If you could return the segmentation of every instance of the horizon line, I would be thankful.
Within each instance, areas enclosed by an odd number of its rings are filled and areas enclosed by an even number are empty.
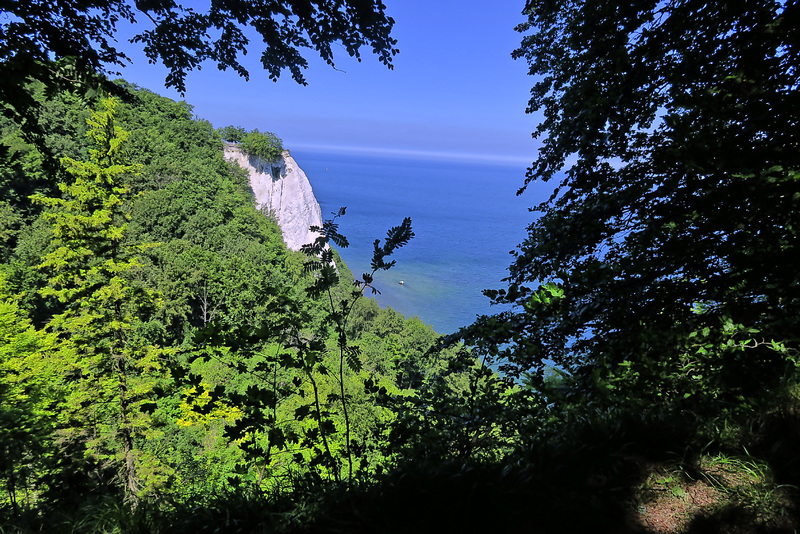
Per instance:
[[[290,147],[286,147],[291,153],[292,149],[317,151],[331,153],[343,153],[382,156],[413,157],[417,158],[469,162],[490,162],[511,165],[524,165],[526,168],[531,165],[533,158],[509,155],[478,154],[457,152],[413,149],[405,149],[381,147],[374,147],[302,143],[297,143]]]

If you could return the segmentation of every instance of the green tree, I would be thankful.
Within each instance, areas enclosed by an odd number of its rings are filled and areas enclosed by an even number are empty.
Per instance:
[[[8,247],[9,242],[12,242],[17,232],[22,218],[17,214],[12,206],[8,202],[0,201],[0,250],[4,251],[0,255],[0,259],[4,259],[5,255],[5,251]]]
[[[261,132],[257,129],[245,134],[242,138],[239,145],[242,151],[248,154],[270,161],[277,161],[280,157],[283,151],[282,140],[274,134],[270,132]]]
[[[314,276],[301,281],[307,295],[290,295],[285,289],[269,303],[271,314],[258,335],[265,340],[268,334],[281,342],[251,356],[239,346],[236,353],[215,342],[213,329],[221,327],[222,323],[211,324],[205,329],[206,347],[199,355],[201,359],[216,359],[239,371],[239,378],[218,382],[227,386],[231,404],[240,408],[242,416],[225,431],[244,448],[249,466],[255,470],[258,485],[267,482],[276,485],[278,479],[298,471],[317,480],[351,481],[357,468],[361,472],[376,464],[381,454],[367,454],[367,450],[379,447],[372,435],[377,424],[392,416],[388,410],[375,406],[373,399],[365,395],[360,348],[350,336],[348,322],[354,306],[371,285],[375,272],[392,268],[395,262],[386,260],[396,249],[405,245],[413,236],[410,218],[389,231],[383,247],[376,239],[371,272],[366,274],[354,286],[341,280],[346,267],[334,263],[335,253],[328,244],[347,246],[347,240],[339,233],[335,218],[343,214],[342,209],[334,219],[325,222],[322,228],[311,227],[320,234],[315,242],[303,246],[303,251],[307,256],[304,269]],[[286,459],[290,454],[295,459],[288,467]],[[241,345],[241,335],[235,335],[236,343]]]
[[[497,358],[502,369],[517,377],[529,373],[540,384],[547,366],[554,363],[573,378],[577,400],[600,403],[628,398],[628,407],[661,403],[677,412],[714,415],[730,407],[750,408],[795,371],[800,340],[800,286],[796,264],[800,216],[800,92],[796,83],[800,57],[795,39],[800,3],[764,0],[733,3],[726,1],[611,2],[595,0],[585,2],[528,0],[525,10],[529,21],[518,28],[527,35],[514,56],[526,59],[536,79],[528,111],[543,113],[537,133],[543,142],[525,183],[555,181],[559,184],[517,251],[505,289],[487,292],[496,302],[516,305],[514,310],[478,320],[466,337]]]
[[[230,173],[221,153],[220,141],[211,124],[203,120],[195,120],[192,106],[184,102],[176,102],[130,84],[119,82],[129,94],[117,107],[117,123],[130,134],[125,144],[125,151],[130,162],[142,164],[142,172],[130,181],[134,193],[161,189],[173,182],[203,174],[215,177],[227,178]]]
[[[219,134],[223,141],[228,142],[235,143],[239,143],[243,140],[247,133],[247,132],[244,128],[231,125],[219,129]]]
[[[40,496],[37,486],[45,473],[47,460],[54,449],[52,442],[55,417],[49,407],[57,398],[54,392],[56,379],[47,363],[54,344],[53,336],[33,328],[29,320],[19,306],[16,296],[10,293],[4,272],[0,272],[0,481],[5,494],[0,502],[10,505],[13,514],[17,516],[23,506],[33,504]],[[19,503],[22,495],[26,502]]]
[[[41,293],[57,299],[65,310],[50,320],[47,328],[59,336],[58,354],[53,363],[60,369],[67,391],[60,415],[66,441],[79,442],[91,459],[119,474],[123,491],[133,503],[144,493],[164,483],[165,472],[158,467],[158,461],[140,447],[141,440],[155,431],[149,414],[155,409],[155,390],[168,382],[163,350],[150,344],[139,329],[157,303],[151,293],[134,283],[132,275],[141,265],[136,255],[146,247],[123,247],[130,200],[129,189],[122,177],[138,172],[139,166],[125,164],[121,148],[128,134],[114,124],[115,100],[105,99],[101,110],[86,120],[90,127],[87,134],[95,144],[87,163],[64,157],[62,163],[75,181],[59,184],[64,198],[34,196],[33,200],[50,208],[43,216],[52,223],[54,246],[39,267],[49,273],[49,284]]]

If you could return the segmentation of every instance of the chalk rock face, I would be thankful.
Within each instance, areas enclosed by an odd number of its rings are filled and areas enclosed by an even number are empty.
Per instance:
[[[297,251],[302,245],[313,242],[319,234],[309,230],[310,226],[322,226],[322,218],[320,205],[315,197],[308,178],[287,150],[283,152],[281,160],[273,162],[243,153],[236,145],[226,145],[224,151],[225,158],[236,163],[249,172],[251,185],[258,209],[275,217],[281,229],[284,241],[289,249]]]

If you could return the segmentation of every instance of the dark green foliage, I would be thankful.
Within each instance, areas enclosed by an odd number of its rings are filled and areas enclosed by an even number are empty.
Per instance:
[[[142,194],[133,205],[129,236],[132,242],[155,242],[161,245],[146,252],[152,267],[143,274],[149,283],[160,289],[166,305],[157,313],[167,335],[163,342],[181,343],[190,331],[215,319],[234,329],[256,328],[268,315],[267,306],[274,287],[287,283],[283,264],[287,259],[279,228],[255,211],[248,182],[241,169],[235,169],[223,159],[220,140],[207,122],[194,120],[187,105],[166,99],[144,90],[135,92],[135,100],[121,109],[121,122],[132,131],[126,151],[131,160],[142,164],[142,177],[132,177],[132,183]]]
[[[257,129],[246,133],[238,143],[242,151],[250,155],[272,162],[277,161],[281,156],[283,149],[282,140],[274,134],[270,132],[261,132]]]
[[[176,102],[119,80],[118,84],[131,94],[119,109],[119,123],[131,133],[125,147],[125,152],[130,161],[144,166],[140,176],[132,177],[131,185],[136,192],[160,189],[174,181],[201,174],[230,177],[229,166],[220,155],[221,144],[210,123],[202,120],[194,120],[191,106],[184,102]]]
[[[218,129],[219,135],[224,142],[239,143],[243,140],[247,132],[244,128],[231,125]]]
[[[529,21],[519,29],[527,34],[515,56],[525,58],[537,79],[529,109],[545,113],[538,131],[543,144],[526,180],[560,181],[552,199],[538,207],[541,217],[533,223],[511,266],[507,289],[486,292],[497,302],[515,304],[514,311],[480,319],[467,337],[495,358],[511,377],[526,375],[540,385],[547,365],[555,364],[570,375],[576,403],[630,403],[647,412],[652,405],[709,419],[732,410],[752,411],[795,373],[799,345],[800,286],[795,262],[800,224],[800,154],[797,150],[800,95],[797,90],[796,2],[685,2],[527,2]]]
[[[55,170],[52,165],[46,165],[46,157],[27,143],[14,122],[0,116],[0,148],[6,155],[0,154],[0,195],[9,212],[5,223],[1,223],[7,230],[5,234],[0,230],[0,240],[5,239],[0,245],[12,250],[16,243],[15,233],[38,216],[42,208],[27,201],[30,195],[38,192],[47,195],[52,195],[57,191],[54,174],[62,170]],[[39,112],[42,140],[47,144],[49,156],[56,158],[67,157],[80,159],[87,156],[83,141],[85,137],[87,113],[83,101],[67,92],[43,103]],[[45,98],[40,85],[30,90],[38,98]]]
[[[353,448],[359,448],[351,443],[351,424],[348,409],[349,402],[345,390],[345,365],[350,372],[358,373],[362,370],[361,347],[348,338],[348,322],[353,308],[369,287],[376,292],[372,285],[374,274],[379,270],[387,270],[394,265],[394,261],[386,263],[384,259],[409,242],[414,236],[411,226],[411,219],[406,217],[400,225],[389,230],[384,245],[380,247],[380,240],[375,240],[373,258],[371,262],[372,272],[363,274],[363,280],[354,280],[352,290],[337,301],[335,297],[335,290],[340,283],[340,278],[333,259],[332,242],[343,248],[349,246],[346,237],[339,233],[336,218],[345,215],[346,208],[342,207],[331,220],[326,220],[322,227],[311,226],[311,230],[319,234],[313,243],[303,245],[301,251],[310,257],[306,264],[306,270],[315,274],[315,282],[307,288],[308,295],[313,298],[322,296],[326,301],[324,322],[331,326],[335,335],[338,354],[338,366],[339,400],[344,420],[345,442],[345,455],[348,465],[347,482],[353,479]],[[324,437],[324,430],[320,419],[320,431]],[[318,418],[320,417],[319,408],[317,402]],[[316,386],[314,392],[316,397]]]

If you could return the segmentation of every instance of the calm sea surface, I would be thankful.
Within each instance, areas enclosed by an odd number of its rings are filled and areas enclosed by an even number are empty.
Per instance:
[[[443,160],[314,152],[295,150],[291,154],[307,175],[326,219],[343,206],[347,207],[346,215],[339,219],[341,232],[348,238],[351,247],[339,251],[356,277],[368,270],[374,239],[385,239],[387,229],[401,223],[405,216],[411,216],[415,238],[393,256],[398,262],[391,270],[377,273],[375,285],[381,293],[375,297],[382,306],[390,306],[406,316],[416,316],[442,333],[448,333],[472,322],[476,316],[497,311],[481,293],[481,289],[505,287],[500,283],[512,258],[509,254],[526,236],[525,228],[535,216],[526,209],[542,200],[530,191],[521,197],[514,195],[525,176],[525,165],[456,162]]]

